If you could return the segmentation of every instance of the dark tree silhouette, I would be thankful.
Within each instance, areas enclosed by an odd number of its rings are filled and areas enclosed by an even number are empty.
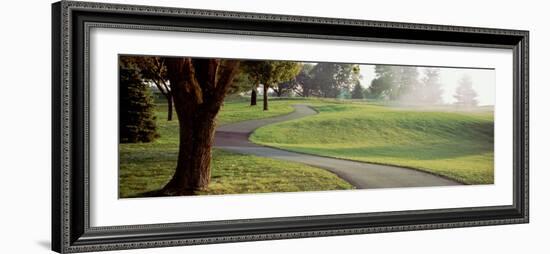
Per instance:
[[[156,130],[156,126],[154,110],[154,105],[151,91],[148,85],[144,83],[136,64],[120,61],[119,64],[119,94],[120,98],[119,105],[120,114],[119,137],[121,143],[151,142],[159,136]]]

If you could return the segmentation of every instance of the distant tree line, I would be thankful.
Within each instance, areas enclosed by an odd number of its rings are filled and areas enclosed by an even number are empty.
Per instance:
[[[359,65],[353,64],[323,63],[316,64],[285,61],[259,61],[249,60],[241,62],[241,75],[246,75],[250,85],[250,105],[253,106],[257,104],[257,97],[258,89],[261,84],[263,91],[263,109],[268,111],[268,96],[270,89],[278,97],[292,95],[303,97],[313,97],[336,98],[340,96],[344,93],[350,93],[352,84],[358,84],[360,81],[360,72]]]
[[[289,61],[237,60],[239,64],[227,89],[227,94],[234,94],[244,92],[250,92],[250,106],[257,105],[258,88],[263,87],[263,110],[269,110],[268,96],[270,91],[277,97],[286,96],[314,97],[352,99],[378,99],[428,105],[441,104],[443,91],[441,87],[440,70],[436,68],[423,68],[423,74],[421,79],[418,67],[408,66],[374,65],[375,77],[366,90],[361,83],[360,68],[358,64],[326,63],[305,63]],[[154,108],[149,94],[151,84],[167,100],[167,121],[173,120],[174,109],[174,100],[171,81],[168,75],[167,58],[148,56],[123,56],[120,61],[121,71],[121,87],[121,98],[127,98],[126,102],[142,101],[134,105],[143,105],[143,116],[150,115],[151,119],[144,119],[132,118],[135,122],[127,126],[138,126],[142,129],[150,129],[152,134],[147,137],[136,133],[125,138],[125,142],[146,142],[154,139],[159,134],[154,134],[153,114],[144,112],[151,112]],[[456,105],[462,107],[478,105],[477,95],[473,87],[471,77],[465,76],[460,81],[454,96]],[[142,90],[140,95],[132,89]],[[130,104],[121,104],[122,107],[130,107]],[[149,127],[144,128],[145,121]],[[122,80],[124,76],[128,80]]]
[[[413,102],[423,104],[438,104],[442,103],[442,95],[443,91],[441,88],[440,77],[440,73],[439,69],[433,68],[428,68],[424,69],[424,77],[420,79],[420,75],[417,67],[403,66],[375,65],[375,77],[372,81],[370,86],[366,91],[366,98],[382,99],[407,102]]]
[[[277,96],[292,92],[298,96],[305,97],[313,97],[336,98],[342,95],[342,93],[349,93],[353,84],[356,84],[360,82],[360,70],[359,65],[355,64],[325,63],[311,64],[305,63],[294,78],[280,84],[276,91]]]
[[[375,99],[380,99],[410,103],[434,105],[443,103],[442,95],[443,91],[440,76],[440,70],[437,68],[423,68],[423,77],[421,78],[417,67],[408,66],[375,65],[375,78],[371,81],[371,85],[365,90],[365,97]],[[464,76],[460,81],[454,96],[456,100],[455,104],[458,106],[476,106],[479,102],[476,100],[477,94],[473,88],[472,79],[468,76]]]

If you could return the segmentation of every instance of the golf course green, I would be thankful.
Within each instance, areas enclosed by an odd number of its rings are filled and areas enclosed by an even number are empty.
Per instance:
[[[494,155],[493,138],[493,110],[487,106],[460,112],[451,106],[434,108],[397,107],[362,103],[349,103],[322,101],[314,101],[309,104],[320,114],[300,119],[271,125],[257,129],[250,138],[253,142],[292,151],[344,159],[414,168],[450,178],[466,184],[493,184],[493,159]]]
[[[435,108],[405,107],[378,104],[371,102],[346,100],[300,99],[271,99],[269,111],[263,111],[261,106],[250,107],[247,98],[225,100],[217,119],[219,125],[288,114],[293,111],[293,104],[306,104],[316,110],[318,114],[294,120],[268,125],[255,130],[249,139],[254,143],[302,153],[366,162],[399,166],[428,172],[468,184],[493,184],[493,159],[494,155],[493,138],[493,109],[489,107],[478,107],[474,109],[460,111],[448,105]],[[329,190],[354,189],[352,185],[326,170],[298,163],[230,152],[214,147],[211,169],[211,181],[208,188],[197,193],[201,195],[222,194]],[[125,143],[119,145],[119,198],[139,197],[148,192],[160,189],[169,181],[176,167],[179,137],[177,119],[166,121],[167,106],[161,103],[156,106],[156,120],[160,137],[151,143]]]

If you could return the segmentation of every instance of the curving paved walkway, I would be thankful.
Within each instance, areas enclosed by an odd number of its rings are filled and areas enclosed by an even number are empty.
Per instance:
[[[306,105],[293,105],[295,111],[286,115],[263,119],[245,121],[221,126],[216,130],[215,139],[215,146],[228,151],[290,161],[297,162],[328,170],[334,173],[359,189],[376,188],[407,187],[439,186],[460,185],[462,184],[439,176],[415,170],[406,168],[345,160],[293,152],[264,146],[252,143],[248,138],[251,133],[256,129],[264,125],[296,119],[316,114],[318,113]]]

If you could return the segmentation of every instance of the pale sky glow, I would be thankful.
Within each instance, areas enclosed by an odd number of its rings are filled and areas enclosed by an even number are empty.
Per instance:
[[[443,90],[443,99],[444,103],[454,103],[455,101],[453,96],[461,78],[465,75],[467,75],[471,77],[473,85],[473,89],[477,92],[478,96],[477,98],[480,106],[485,105],[495,105],[495,70],[481,69],[450,68],[444,67],[437,67],[440,71],[440,77],[441,87]],[[375,77],[374,69],[374,65],[360,65],[361,73],[363,77],[362,81],[362,85],[365,89],[370,86],[371,82]],[[419,79],[422,79],[424,75],[424,69],[429,67],[418,67],[419,75]]]

